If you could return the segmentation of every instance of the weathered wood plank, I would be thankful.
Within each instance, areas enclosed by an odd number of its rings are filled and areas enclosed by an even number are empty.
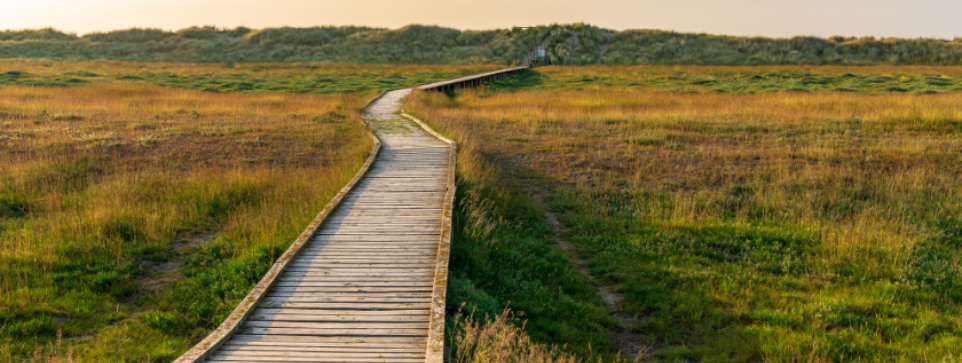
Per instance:
[[[375,336],[367,337],[345,336],[292,336],[288,337],[272,335],[254,334],[239,333],[232,337],[231,342],[236,342],[240,343],[249,342],[270,342],[275,344],[280,343],[328,343],[332,342],[357,344],[362,343],[419,343],[425,341],[424,337],[396,336]]]
[[[274,351],[285,352],[285,351],[294,353],[299,352],[363,352],[406,353],[423,353],[423,349],[415,349],[402,346],[372,347],[355,346],[355,347],[326,344],[320,344],[317,346],[291,345],[270,345],[243,343],[230,343],[223,346],[221,351],[226,352],[263,352]]]
[[[396,329],[387,328],[371,329],[320,329],[298,328],[264,328],[241,326],[238,333],[245,334],[276,335],[322,336],[392,336],[427,337],[427,329],[406,329],[402,328]]]
[[[359,309],[321,310],[311,310],[276,308],[271,308],[259,307],[254,312],[268,314],[298,314],[312,316],[332,316],[355,317],[395,316],[407,315],[408,316],[429,316],[429,310],[425,309],[404,309],[382,310],[373,310],[369,309],[363,310]]]
[[[368,309],[391,310],[426,309],[431,307],[430,303],[401,303],[395,304],[387,303],[383,304],[371,303],[362,304],[348,303],[313,303],[297,302],[275,301],[274,300],[262,302],[258,307],[273,308],[308,309]]]

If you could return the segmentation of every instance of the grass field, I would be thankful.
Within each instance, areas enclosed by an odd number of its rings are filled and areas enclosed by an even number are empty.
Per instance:
[[[549,239],[536,196],[570,229],[561,236],[577,247],[568,257],[582,260],[601,284],[623,296],[618,309],[634,318],[630,330],[648,344],[646,359],[669,362],[722,361],[894,362],[955,360],[962,352],[962,183],[962,93],[958,92],[960,68],[874,67],[625,67],[593,66],[574,68],[548,67],[483,88],[451,95],[415,93],[406,108],[461,143],[461,160],[476,158],[494,177],[479,182],[500,193],[501,198],[477,198],[502,206],[527,206],[526,223],[536,226],[519,233]],[[472,269],[478,254],[453,254],[454,277],[472,281],[472,294],[451,295],[469,305],[485,300],[496,309],[516,301],[515,290]],[[527,326],[537,341],[567,343],[555,327],[572,320],[584,342],[606,340],[604,333],[586,328],[596,318],[535,313]],[[472,189],[471,169],[459,171],[462,183]],[[575,278],[554,286],[583,286]],[[463,248],[487,249],[459,239]],[[459,229],[478,228],[470,221],[463,221]],[[591,303],[591,292],[582,292],[579,299]],[[486,261],[504,261],[503,256],[491,256]]]
[[[75,86],[117,81],[139,82],[215,92],[276,92],[333,94],[367,92],[404,87],[499,69],[496,65],[442,66],[384,64],[311,63],[158,63],[107,61],[85,62],[64,62],[31,59],[27,60],[0,60],[0,85],[47,86]]]
[[[614,86],[637,88],[652,88],[681,93],[702,93],[706,92],[750,94],[772,92],[806,92],[829,91],[856,93],[902,93],[925,94],[962,91],[962,67],[900,66],[852,67],[832,66],[760,66],[748,67],[714,66],[592,66],[588,67],[546,67],[497,83],[493,88],[504,90],[527,90],[550,89],[580,90],[601,89]]]
[[[474,71],[477,67],[438,67],[436,73],[420,66],[362,67],[347,65],[255,65],[233,68],[216,65],[7,61],[0,64],[4,74],[20,72],[13,85],[0,87],[0,361],[99,361],[160,362],[173,360],[219,324],[325,204],[355,174],[373,145],[360,121],[360,109],[387,83],[376,81],[383,78],[416,83]],[[247,73],[255,84],[253,92],[204,92],[199,80]],[[342,93],[310,88],[309,80],[318,75],[331,78],[327,83]],[[172,75],[188,81],[166,82],[151,75]],[[80,82],[58,82],[67,77],[79,77]],[[263,92],[277,87],[289,92]]]

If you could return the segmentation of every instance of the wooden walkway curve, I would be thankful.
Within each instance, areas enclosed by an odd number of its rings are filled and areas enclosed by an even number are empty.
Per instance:
[[[412,89],[387,91],[368,106],[365,119],[376,129],[375,148],[360,172],[324,209],[220,327],[174,362],[418,362],[441,363],[443,359],[444,318],[453,207],[456,145],[411,116],[399,114],[402,100]],[[424,89],[434,89],[471,87],[520,72],[520,67],[418,86]]]
[[[399,118],[400,101],[410,90],[387,92],[368,108],[368,119],[376,127],[382,146],[377,160],[309,240],[267,293],[266,297],[230,339],[208,357],[211,362],[259,362],[282,361],[319,362],[425,362],[440,236],[442,227],[442,207],[448,190],[449,162],[452,146],[427,133],[415,124]]]

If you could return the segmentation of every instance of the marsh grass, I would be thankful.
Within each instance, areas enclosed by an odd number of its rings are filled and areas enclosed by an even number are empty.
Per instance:
[[[625,66],[596,65],[579,67],[541,67],[498,82],[492,85],[495,90],[545,89],[596,90],[612,87],[652,88],[678,93],[719,93],[748,94],[782,92],[798,93],[827,91],[886,94],[898,92],[917,94],[931,94],[962,91],[962,66],[879,66],[867,67],[833,66]]]
[[[747,94],[667,92],[657,87],[635,87],[611,85],[571,90],[518,88],[513,92],[498,92],[497,88],[459,93],[455,98],[417,92],[408,98],[408,109],[459,141],[472,140],[476,153],[498,169],[497,183],[518,194],[545,193],[546,202],[571,229],[564,237],[579,246],[576,256],[586,261],[592,273],[625,298],[618,308],[638,320],[630,329],[658,350],[653,359],[660,361],[699,361],[712,358],[734,361],[914,361],[958,357],[962,327],[958,312],[962,304],[962,274],[959,239],[962,222],[962,108],[962,93],[908,94],[897,92],[775,92]],[[716,69],[687,68],[693,76],[708,76]],[[812,70],[836,77],[837,68]],[[862,73],[887,71],[867,68]],[[575,71],[552,71],[574,76]]]
[[[163,87],[146,83],[114,81],[69,88],[9,86],[0,89],[0,361],[171,361],[219,324],[309,222],[358,169],[372,147],[366,128],[359,122],[359,110],[371,95],[296,95],[272,93],[223,94]],[[337,122],[317,122],[315,115],[331,115]]]
[[[325,94],[362,93],[409,86],[498,69],[498,65],[444,66],[385,64],[277,63],[212,64],[122,62],[116,61],[62,62],[45,60],[0,60],[0,85],[51,86],[79,86],[95,83],[108,83],[116,81],[138,81],[166,86],[224,93],[245,92],[277,92]]]

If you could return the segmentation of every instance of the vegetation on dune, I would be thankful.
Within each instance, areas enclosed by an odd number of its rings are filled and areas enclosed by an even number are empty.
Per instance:
[[[524,47],[541,34],[545,27],[524,29],[477,31],[463,31],[432,26],[413,25],[394,30],[350,26],[340,27],[293,28],[289,27],[252,30],[247,28],[223,29],[212,27],[195,27],[172,32],[155,29],[132,29],[90,34],[80,37],[48,29],[0,32],[0,58],[43,58],[67,60],[126,60],[180,62],[344,62],[377,63],[507,64],[515,62],[531,50]]]
[[[79,87],[45,87],[7,86],[0,88],[0,361],[171,361],[220,324],[315,215],[361,166],[372,146],[367,130],[359,121],[359,109],[371,95],[218,94],[128,82],[102,82]]]
[[[0,85],[51,86],[73,86],[120,81],[135,81],[167,86],[215,92],[280,92],[329,94],[342,93],[361,93],[404,87],[493,70],[499,67],[495,65],[451,65],[447,66],[358,64],[282,63],[242,63],[206,64],[121,62],[115,61],[74,62],[60,62],[45,60],[0,60]]]
[[[657,30],[630,30],[616,33],[611,40],[611,45],[603,62],[607,64],[679,64],[702,65],[767,65],[790,64],[825,65],[870,65],[881,64],[914,65],[962,65],[962,42],[927,38],[908,39],[894,38],[876,39],[872,37],[857,38],[836,36],[827,39],[812,37],[779,38],[749,37],[683,33]]]
[[[94,33],[79,36],[50,29],[0,31],[0,58],[42,58],[68,60],[122,60],[184,62],[305,62],[309,61],[379,63],[488,64],[513,64],[531,51],[545,30],[552,27],[558,30],[547,52],[555,64],[570,65],[592,64],[598,61],[602,45],[611,42],[603,62],[610,64],[767,65],[793,64],[818,65],[962,65],[962,41],[941,39],[859,38],[837,36],[829,38],[799,37],[784,39],[682,33],[658,30],[635,30],[615,31],[581,23],[525,28],[467,31],[432,26],[412,25],[394,30],[353,26],[297,28],[288,27],[260,29],[238,28],[194,27],[173,31],[140,28]]]
[[[910,94],[872,90],[849,92],[771,92],[747,95],[712,92],[669,92],[655,81],[642,86],[583,86],[580,90],[526,89],[509,78],[492,87],[450,95],[414,93],[407,107],[438,129],[474,147],[471,153],[492,167],[497,178],[484,183],[506,195],[505,203],[532,203],[531,195],[543,195],[546,204],[570,228],[563,236],[577,247],[570,257],[584,260],[592,275],[624,298],[617,308],[635,319],[629,329],[648,344],[647,358],[656,361],[874,361],[883,362],[951,359],[962,354],[962,321],[957,314],[962,304],[962,251],[958,246],[962,219],[962,122],[962,93]],[[567,321],[567,317],[539,316],[541,326],[527,325],[536,341],[558,343],[545,320]],[[847,68],[818,68],[809,72],[838,78],[846,72],[861,76],[894,71],[883,66],[854,72]],[[540,68],[539,85],[564,85],[571,72]],[[622,68],[590,67],[579,70],[611,79],[621,78]],[[717,77],[718,68],[683,68],[691,78]],[[671,77],[674,68],[655,68],[647,78]],[[455,276],[472,274],[461,269],[457,253],[452,266]],[[481,245],[471,255],[482,256],[496,249]],[[958,72],[950,68],[919,71],[945,75]],[[461,295],[469,306],[486,298]],[[498,290],[474,279],[475,288]],[[471,223],[460,220],[458,229],[470,229]],[[500,308],[508,301],[494,299]]]

